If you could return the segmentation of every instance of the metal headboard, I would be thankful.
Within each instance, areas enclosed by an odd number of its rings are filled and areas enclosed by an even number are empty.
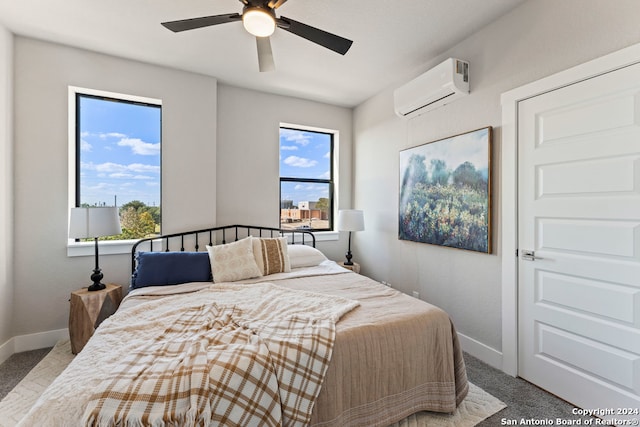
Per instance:
[[[314,234],[309,230],[282,229],[258,226],[236,225],[230,225],[163,235],[139,240],[132,246],[131,259],[132,273],[136,269],[136,253],[141,250],[152,251],[199,251],[201,247],[201,241],[205,242],[203,248],[207,245],[224,244],[230,241],[236,241],[247,236],[262,237],[288,237],[289,244],[303,244],[315,247],[316,240]]]

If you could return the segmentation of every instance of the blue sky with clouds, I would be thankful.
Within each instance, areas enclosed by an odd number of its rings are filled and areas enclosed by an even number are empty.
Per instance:
[[[280,133],[280,177],[319,179],[329,179],[331,168],[331,135],[329,134],[281,128]],[[329,197],[329,188],[327,184],[315,183],[283,183],[281,189],[281,199],[286,200],[293,200],[295,205],[301,201],[317,201],[320,197]]]
[[[139,105],[130,103],[109,101],[88,97],[80,97],[80,104],[80,189],[81,203],[113,205],[116,195],[118,207],[133,200],[139,200],[150,206],[160,206],[160,153],[161,131],[161,107]]]

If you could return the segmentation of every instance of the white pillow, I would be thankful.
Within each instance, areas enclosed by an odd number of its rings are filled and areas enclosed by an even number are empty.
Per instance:
[[[228,244],[212,246],[207,245],[212,271],[213,279],[214,283],[225,282],[229,282],[263,276],[256,263],[253,252],[252,237],[248,237],[241,240]]]
[[[291,268],[310,267],[318,265],[327,259],[325,255],[317,249],[311,246],[302,244],[295,245],[289,245],[288,250],[290,264]]]
[[[253,238],[253,252],[256,263],[261,272],[264,276],[277,273],[287,272],[291,271],[287,246],[288,242],[286,237],[280,237],[276,238]]]

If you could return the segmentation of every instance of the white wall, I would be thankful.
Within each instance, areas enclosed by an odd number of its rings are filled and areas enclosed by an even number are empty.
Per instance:
[[[12,159],[13,155],[12,146],[12,81],[13,59],[13,36],[4,28],[0,25],[0,345],[12,337],[13,293],[12,268],[13,264],[13,216]],[[4,359],[0,352],[0,361]]]
[[[595,0],[531,0],[462,42],[416,72],[412,78],[448,57],[456,57],[470,61],[471,95],[442,108],[407,121],[397,118],[393,112],[392,88],[383,91],[357,108],[354,113],[355,207],[364,209],[369,221],[366,232],[356,233],[354,246],[360,255],[364,273],[379,280],[386,280],[408,294],[417,289],[423,299],[433,302],[449,312],[459,332],[470,338],[499,358],[501,347],[501,266],[499,241],[501,231],[499,162],[501,146],[501,117],[500,94],[513,88],[633,44],[640,42],[637,19],[640,14],[640,2],[629,0],[610,2]],[[494,126],[493,179],[493,232],[494,252],[488,255],[398,240],[398,154],[400,150],[486,126]]]
[[[88,284],[93,264],[93,256],[68,258],[66,253],[68,212],[68,85],[161,99],[163,103],[162,120],[162,203],[163,231],[169,232],[206,226],[216,221],[216,194],[215,175],[216,153],[217,82],[214,78],[150,65],[16,36],[14,48],[15,137],[14,190],[15,194],[14,285],[15,298],[12,336],[67,328],[70,292]],[[107,282],[128,284],[130,268],[128,255],[102,255],[99,261]],[[3,115],[0,101],[0,121]]]
[[[339,181],[337,187],[337,205],[340,209],[351,208],[352,200],[352,110],[302,99],[268,94],[247,89],[219,84],[218,97],[218,159],[216,167],[218,188],[217,213],[218,225],[233,224],[247,224],[278,227],[279,221],[279,126],[281,122],[335,130],[339,131],[338,148],[334,151],[339,160]],[[346,252],[346,236],[342,235],[340,241],[318,242],[318,248],[331,258],[341,260]]]

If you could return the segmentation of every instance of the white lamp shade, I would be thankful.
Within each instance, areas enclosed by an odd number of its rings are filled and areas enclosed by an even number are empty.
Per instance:
[[[122,234],[119,216],[117,207],[92,207],[90,208],[72,208],[70,214],[69,238],[92,238]]]
[[[364,219],[362,210],[340,210],[338,213],[338,220],[337,222],[339,231],[360,231],[364,230]]]

